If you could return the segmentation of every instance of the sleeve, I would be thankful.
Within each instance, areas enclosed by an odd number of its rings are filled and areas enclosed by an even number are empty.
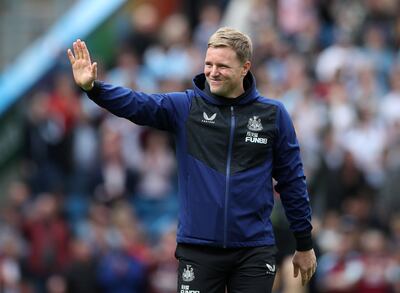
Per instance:
[[[292,121],[288,113],[282,104],[279,104],[277,114],[277,139],[274,146],[274,159],[273,176],[277,183],[275,187],[276,191],[279,192],[286,216],[289,222],[290,228],[293,232],[296,239],[296,249],[299,251],[305,251],[311,249],[313,246],[311,235],[312,226],[311,223],[311,208],[309,200],[303,166],[300,155],[300,149]]]
[[[188,101],[186,93],[182,92],[178,93],[148,94],[123,87],[116,86],[100,81],[96,81],[94,87],[86,93],[90,99],[100,106],[106,109],[114,115],[128,119],[137,124],[150,126],[162,130],[174,131],[177,126],[177,121],[184,111],[184,107],[188,107]]]

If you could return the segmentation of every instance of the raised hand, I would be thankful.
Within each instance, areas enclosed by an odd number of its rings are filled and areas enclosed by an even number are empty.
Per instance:
[[[74,78],[75,81],[78,86],[87,91],[93,88],[95,79],[97,78],[97,62],[91,63],[90,55],[85,43],[79,39],[73,43],[73,54],[70,48],[66,51],[71,64]]]

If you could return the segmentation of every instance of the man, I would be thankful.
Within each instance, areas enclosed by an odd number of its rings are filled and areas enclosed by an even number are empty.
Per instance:
[[[204,73],[193,78],[193,89],[178,93],[146,94],[129,89],[110,85],[96,80],[97,64],[91,62],[89,53],[84,42],[77,40],[68,54],[76,83],[84,90],[91,99],[114,114],[128,119],[137,124],[147,125],[172,132],[175,138],[178,167],[180,209],[177,236],[176,256],[179,261],[178,282],[178,292],[189,293],[246,293],[271,292],[276,270],[275,263],[275,244],[270,216],[273,205],[273,194],[272,177],[277,181],[276,189],[279,193],[297,243],[293,261],[295,278],[300,272],[303,286],[309,281],[316,268],[316,261],[311,238],[311,212],[297,139],[290,117],[280,102],[260,96],[256,89],[254,78],[250,71],[252,50],[251,40],[245,34],[230,28],[220,28],[210,38],[205,59]]]

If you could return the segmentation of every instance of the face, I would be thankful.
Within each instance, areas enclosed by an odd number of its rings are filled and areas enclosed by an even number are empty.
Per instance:
[[[236,53],[233,49],[226,47],[216,47],[218,48],[208,47],[205,60],[204,72],[207,81],[213,94],[229,98],[235,98],[239,96],[244,92],[243,83],[243,79],[250,68],[250,61],[246,61],[243,65],[239,60]]]

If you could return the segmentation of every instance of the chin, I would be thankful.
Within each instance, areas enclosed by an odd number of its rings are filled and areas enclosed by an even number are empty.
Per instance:
[[[222,96],[223,98],[224,94],[223,92],[215,91],[211,91],[211,93],[218,96]]]
[[[215,88],[211,88],[210,86],[210,89],[211,93],[216,95],[223,96],[224,94],[224,93],[221,89]]]

